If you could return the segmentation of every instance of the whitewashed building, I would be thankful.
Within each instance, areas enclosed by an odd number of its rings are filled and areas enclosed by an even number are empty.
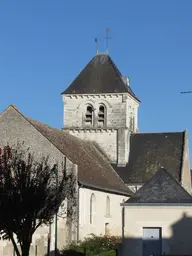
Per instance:
[[[128,251],[132,255],[138,256],[161,255],[191,255],[192,253],[191,233],[192,225],[192,196],[163,168],[155,173],[151,180],[144,184],[142,188],[136,192],[133,196],[124,203],[122,214],[122,226],[123,228],[121,250],[121,255],[126,256]]]

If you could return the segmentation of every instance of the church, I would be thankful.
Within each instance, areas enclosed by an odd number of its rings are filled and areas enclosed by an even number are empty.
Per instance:
[[[127,205],[126,201],[134,197],[156,174],[162,166],[166,171],[187,193],[191,194],[191,180],[188,141],[187,131],[154,133],[143,133],[139,131],[138,122],[138,111],[140,101],[133,91],[128,76],[123,76],[108,54],[96,54],[69,86],[61,93],[64,106],[63,117],[63,124],[60,130],[25,116],[12,104],[0,114],[0,145],[13,145],[19,141],[25,141],[25,145],[40,156],[49,156],[52,163],[60,163],[66,158],[67,169],[73,171],[77,178],[77,189],[78,193],[76,222],[67,227],[67,219],[58,218],[58,246],[60,250],[68,242],[81,240],[88,236],[92,233],[96,235],[122,235],[122,205]],[[41,227],[34,236],[30,256],[35,256],[35,247],[38,251],[38,255],[44,255],[47,251],[47,237],[50,231],[50,227]],[[0,255],[9,256],[13,255],[13,250],[10,242],[0,241]],[[51,248],[54,249],[54,222],[51,226]]]

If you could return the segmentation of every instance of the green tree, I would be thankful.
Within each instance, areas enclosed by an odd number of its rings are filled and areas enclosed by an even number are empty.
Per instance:
[[[29,149],[25,150],[20,149],[23,147],[17,145],[15,148],[6,147],[0,150],[0,213],[0,233],[2,238],[11,240],[17,256],[28,256],[34,232],[42,225],[48,225],[53,221],[54,217],[62,203],[66,199],[72,198],[75,194],[75,177],[71,174],[66,174],[66,162],[62,164],[63,168],[58,173],[58,179],[56,176],[57,167],[56,163],[52,168],[49,165],[49,158],[43,158],[39,161],[36,161],[34,155],[29,152]],[[18,241],[21,249],[21,254],[17,245]],[[15,239],[16,236],[17,241]]]

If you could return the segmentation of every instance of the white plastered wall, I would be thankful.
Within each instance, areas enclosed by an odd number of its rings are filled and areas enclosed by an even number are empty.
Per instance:
[[[80,214],[79,219],[79,239],[81,240],[88,236],[92,233],[96,235],[105,235],[105,224],[109,222],[110,235],[121,235],[122,231],[121,226],[121,208],[120,204],[123,200],[127,200],[128,197],[120,195],[103,192],[101,191],[93,190],[86,188],[80,188],[79,191]],[[96,201],[95,204],[95,215],[93,224],[90,223],[90,201],[92,193],[94,193]],[[106,203],[107,195],[110,199],[110,217],[106,217]]]
[[[124,230],[123,234],[124,238],[124,241],[122,245],[122,255],[127,255],[127,251],[131,255],[139,256],[143,255],[143,247],[142,241],[143,231],[143,227],[151,227],[162,228],[162,253],[173,255],[191,255],[192,253],[191,233],[192,225],[192,206],[188,205],[178,205],[172,206],[168,205],[166,206],[160,205],[162,206],[125,206],[124,213]]]

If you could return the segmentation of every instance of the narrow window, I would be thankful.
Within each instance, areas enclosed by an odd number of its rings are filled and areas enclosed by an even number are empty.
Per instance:
[[[132,131],[134,131],[135,127],[135,117],[133,115],[132,120]]]
[[[133,107],[132,112],[132,131],[136,130],[135,129],[135,111]]]
[[[110,235],[110,223],[105,223],[105,235],[108,236]]]
[[[98,126],[100,127],[104,127],[106,122],[106,109],[104,105],[100,105],[99,107],[98,120]]]
[[[94,224],[95,220],[96,208],[96,198],[94,194],[92,194],[90,200],[90,224]]]
[[[134,131],[135,127],[135,116],[134,118],[133,113],[130,113],[130,116],[129,121],[130,119],[129,123],[129,127],[131,131]]]
[[[129,119],[129,127],[132,132],[133,125],[133,121],[132,112]]]
[[[106,217],[110,217],[110,200],[109,196],[107,196],[106,201]]]
[[[88,105],[86,109],[85,116],[85,126],[89,126],[87,127],[93,126],[93,107],[90,105]]]

